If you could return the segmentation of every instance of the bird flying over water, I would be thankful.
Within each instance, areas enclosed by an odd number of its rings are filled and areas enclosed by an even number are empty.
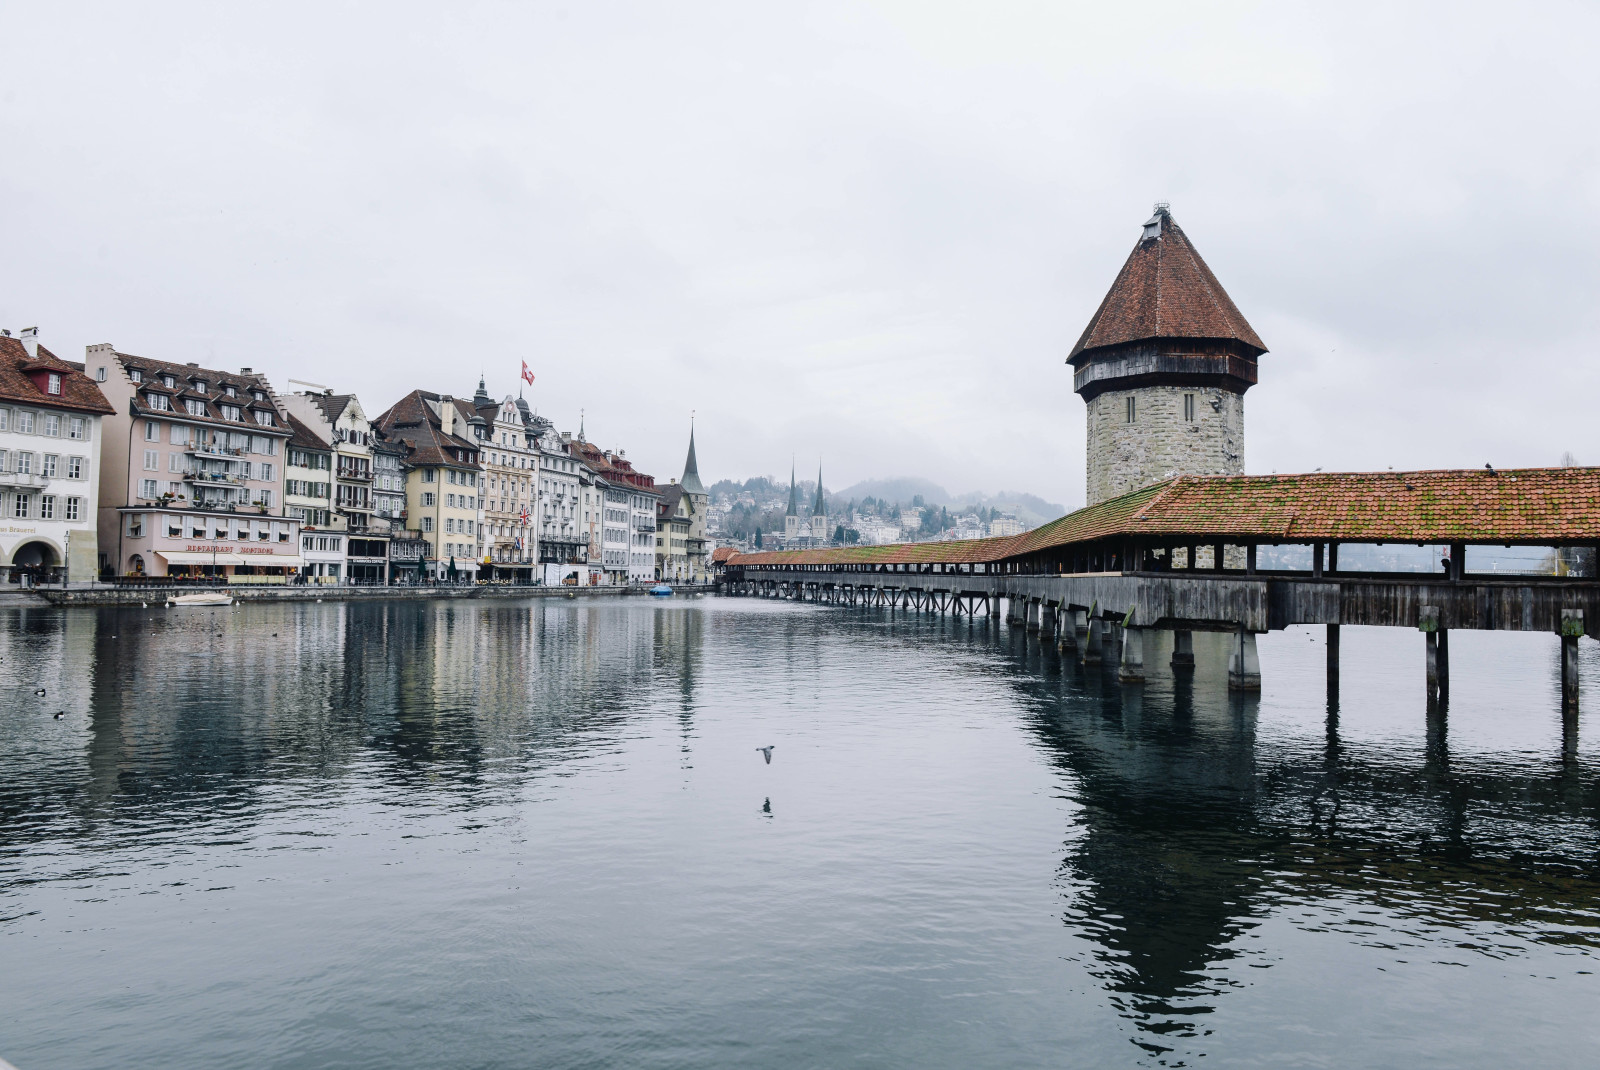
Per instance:
[[[755,748],[763,754],[766,764],[770,764],[772,759],[773,745]]]

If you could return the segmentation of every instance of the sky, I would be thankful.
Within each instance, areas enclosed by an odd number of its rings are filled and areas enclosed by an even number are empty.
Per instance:
[[[1153,202],[1165,202],[1269,348],[1245,405],[1247,472],[1557,464],[1564,452],[1600,464],[1596,346],[1600,235],[1598,7],[1581,5],[912,3],[641,3],[150,5],[0,4],[0,136],[7,152],[0,173],[0,327],[39,326],[44,345],[72,360],[97,341],[148,357],[265,370],[281,392],[295,379],[353,392],[375,414],[409,391],[513,393],[524,360],[537,376],[527,395],[540,412],[664,480],[680,474],[692,415],[705,480],[823,470],[830,489],[872,477],[927,476],[954,492],[1024,490],[1073,507],[1084,501],[1085,415],[1064,359],[1140,234]]]

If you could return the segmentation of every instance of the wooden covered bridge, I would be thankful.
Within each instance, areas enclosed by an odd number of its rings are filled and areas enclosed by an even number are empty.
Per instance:
[[[1430,700],[1448,689],[1448,633],[1454,629],[1545,631],[1562,636],[1564,708],[1577,711],[1577,637],[1600,632],[1600,578],[1595,577],[1600,527],[1600,468],[1573,468],[1179,477],[1089,506],[1021,535],[973,540],[736,554],[726,561],[723,590],[731,594],[999,617],[1003,602],[1011,619],[1091,661],[1116,656],[1123,681],[1142,682],[1150,629],[1172,630],[1175,666],[1191,660],[1194,630],[1231,632],[1230,686],[1260,688],[1255,635],[1297,624],[1327,625],[1330,688],[1337,688],[1340,627],[1345,624],[1416,628],[1427,633],[1426,681]]]

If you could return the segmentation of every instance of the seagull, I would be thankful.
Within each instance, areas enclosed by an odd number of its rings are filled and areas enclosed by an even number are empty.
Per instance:
[[[46,688],[41,687],[37,688],[33,692],[35,696],[42,697],[47,694]]]
[[[764,747],[757,747],[756,749],[763,754],[766,763],[770,765],[772,758],[773,745],[769,745]]]
[[[1323,469],[1320,466],[1315,469],[1315,472],[1321,473]]]
[[[53,719],[59,720],[64,717],[64,711],[58,711],[53,715]]]

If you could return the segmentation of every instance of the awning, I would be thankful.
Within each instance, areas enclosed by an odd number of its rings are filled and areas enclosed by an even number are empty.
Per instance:
[[[236,565],[246,563],[247,559],[242,555],[229,552],[208,553],[167,551],[154,551],[160,557],[170,565]]]
[[[305,564],[304,557],[297,555],[264,554],[260,555],[237,555],[237,564],[250,565],[261,567],[288,567],[299,568]]]

